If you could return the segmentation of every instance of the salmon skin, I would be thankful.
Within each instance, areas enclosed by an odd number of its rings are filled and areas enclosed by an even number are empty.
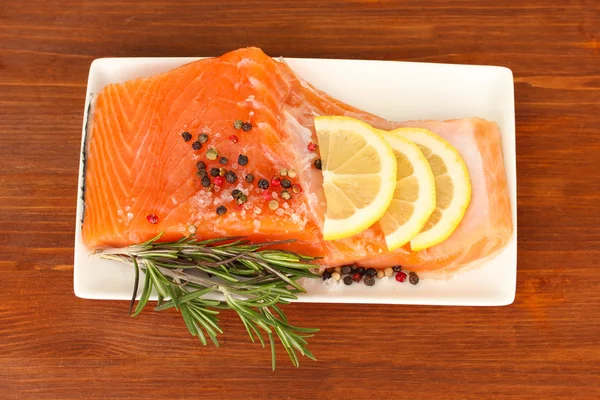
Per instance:
[[[193,232],[200,238],[246,236],[253,241],[297,239],[286,248],[305,254],[322,257],[322,265],[337,266],[355,262],[379,268],[400,264],[417,271],[453,272],[496,253],[506,245],[512,234],[512,219],[499,130],[495,123],[476,118],[447,121],[391,122],[338,101],[299,78],[283,61],[270,58],[258,48],[244,48],[213,58],[199,60],[159,75],[106,86],[98,95],[89,124],[85,181],[85,216],[82,229],[84,243],[88,248],[121,247],[145,241],[164,231],[163,240],[176,240]],[[472,185],[472,198],[464,218],[454,233],[443,243],[423,251],[412,252],[408,246],[392,252],[387,251],[383,235],[377,224],[350,238],[326,242],[321,238],[326,206],[321,172],[312,166],[319,153],[308,149],[310,142],[317,143],[312,120],[318,115],[344,115],[362,120],[379,129],[389,130],[405,126],[425,128],[437,133],[455,146],[466,162]],[[205,188],[197,168],[198,161],[204,161],[212,186]],[[216,178],[209,173],[214,168],[226,170],[230,174]],[[279,177],[281,169],[297,171],[296,176]],[[242,192],[248,201],[240,205],[233,196]],[[218,152],[217,160],[206,158],[209,150]],[[261,178],[269,183],[269,189],[259,188]],[[228,210],[221,216],[216,212],[220,205]],[[195,145],[201,133],[209,138]],[[287,190],[291,199],[282,198],[282,190]],[[248,158],[247,164],[239,160],[240,154]]]

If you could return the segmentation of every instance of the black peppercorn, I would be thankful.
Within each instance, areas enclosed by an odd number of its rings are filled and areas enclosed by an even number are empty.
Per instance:
[[[322,168],[322,160],[320,159],[318,159],[314,161],[314,165],[317,169],[321,170]]]
[[[282,179],[280,183],[283,188],[287,189],[291,188],[291,182],[287,179]]]
[[[323,273],[322,277],[324,281],[325,280],[330,279],[332,274],[331,271],[327,270],[326,269]]]
[[[221,205],[222,206],[217,207],[216,212],[218,215],[222,215],[226,213],[227,212],[227,208],[226,207]]]
[[[353,279],[352,276],[348,275],[343,278],[343,281],[345,285],[350,285],[353,283]]]
[[[236,198],[237,205],[238,204],[243,204],[247,202],[247,196],[242,193],[240,193]]]
[[[196,141],[192,143],[192,146],[193,150],[200,150],[202,148],[202,144],[198,141]]]
[[[369,268],[365,270],[365,275],[371,277],[376,275],[377,274],[377,270],[373,268]]]
[[[269,182],[265,179],[260,179],[258,182],[258,187],[262,189],[268,189],[269,185]]]
[[[208,135],[203,133],[199,135],[198,140],[201,143],[205,143],[207,142],[209,138]]]
[[[196,164],[197,169],[200,170],[206,169],[207,167],[206,163],[203,161],[198,161]]]
[[[207,171],[204,169],[200,169],[197,171],[197,175],[202,178],[207,177]]]
[[[220,171],[219,168],[211,168],[210,173],[210,175],[214,177],[219,176]]]
[[[414,272],[410,272],[409,275],[409,282],[413,285],[415,285],[419,283],[419,279],[418,275]]]
[[[254,175],[252,174],[247,174],[245,177],[246,182],[251,183],[254,181]]]
[[[184,139],[185,142],[187,142],[191,140],[192,139],[192,135],[188,132],[186,131],[181,134],[183,139]]]
[[[232,171],[227,171],[225,174],[225,178],[227,182],[231,183],[235,183],[237,181],[237,177],[235,173]]]
[[[365,274],[365,268],[361,267],[359,267],[355,269],[355,272],[361,275],[361,276]]]
[[[252,129],[252,124],[246,122],[242,124],[241,128],[244,132],[248,132],[249,131]]]
[[[345,275],[351,274],[352,272],[352,266],[348,265],[341,267],[341,273]]]
[[[233,198],[235,198],[239,196],[242,192],[240,190],[236,189],[235,189],[233,190],[232,190],[231,194]]]
[[[248,157],[242,154],[241,153],[238,157],[238,163],[240,166],[244,166],[248,164]]]
[[[373,286],[375,284],[375,280],[374,276],[366,276],[364,279],[364,284],[367,286]]]
[[[402,268],[400,265],[395,265],[397,266],[393,266],[392,268],[394,272],[400,272]]]
[[[229,161],[228,158],[224,157],[220,157],[219,159],[219,163],[222,165],[226,165],[228,162]]]
[[[201,181],[202,186],[204,187],[208,187],[212,184],[211,183],[210,179],[206,176],[204,176]]]

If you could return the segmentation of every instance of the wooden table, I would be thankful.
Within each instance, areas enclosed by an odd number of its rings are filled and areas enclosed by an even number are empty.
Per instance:
[[[259,399],[404,399],[600,399],[600,233],[600,2],[596,0],[564,1],[358,1],[198,1],[179,6],[167,1],[0,1],[0,399],[148,399],[152,398]],[[108,56],[187,56],[216,55],[245,45],[260,45],[268,54],[301,57],[355,58],[502,65],[512,68],[515,78],[518,178],[518,286],[513,306],[484,308],[303,304],[288,307],[289,316],[301,326],[319,326],[322,330],[310,344],[319,361],[302,360],[299,370],[292,367],[280,349],[277,372],[270,372],[270,352],[250,343],[235,315],[224,314],[222,348],[203,347],[189,337],[177,315],[148,312],[136,319],[127,318],[127,302],[93,301],[75,298],[72,288],[73,243],[81,122],[88,69],[93,58]]]

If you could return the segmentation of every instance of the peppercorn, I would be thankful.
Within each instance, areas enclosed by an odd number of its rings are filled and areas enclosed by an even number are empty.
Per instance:
[[[277,210],[279,207],[279,202],[276,200],[270,200],[268,204],[269,208],[273,211]]]
[[[393,266],[392,269],[395,272],[400,272],[402,268],[400,265],[395,265],[397,266]]]
[[[229,138],[230,141],[235,144],[238,143],[239,140],[237,136],[235,135],[230,135]]]
[[[235,198],[239,196],[242,192],[240,190],[236,189],[235,189],[233,190],[232,190],[231,194],[233,198]]]
[[[203,133],[199,135],[198,140],[201,143],[205,143],[207,142],[209,138],[207,134]]]
[[[225,175],[227,171],[227,170],[223,168],[219,168],[219,176],[225,176]]]
[[[192,146],[193,150],[200,150],[202,148],[202,144],[198,141],[196,141],[192,143]]]
[[[265,179],[260,179],[258,182],[258,187],[265,190],[269,188],[269,182]]]
[[[284,168],[280,169],[279,172],[280,176],[284,176],[283,177],[287,176],[288,172],[288,170]]]
[[[286,189],[288,189],[292,187],[291,182],[287,179],[282,179],[281,182],[281,186]]]
[[[325,280],[329,279],[329,277],[330,279],[332,274],[331,271],[327,270],[326,270],[325,270],[322,275],[322,279]]]
[[[375,280],[374,276],[367,276],[364,278],[364,282],[366,286],[373,286],[375,284]]]
[[[248,157],[246,155],[240,154],[238,157],[238,164],[241,166],[246,166],[248,163]]]
[[[365,270],[365,275],[371,277],[375,276],[377,274],[377,270],[373,268],[369,268]]]
[[[222,165],[226,165],[228,163],[229,159],[223,156],[219,158],[219,163]]]
[[[157,215],[153,214],[148,214],[146,218],[148,221],[149,222],[153,224],[157,224],[159,221],[159,219]]]
[[[208,192],[212,192],[214,188],[214,184],[211,183],[209,187],[205,187],[205,191]]]
[[[219,176],[219,168],[211,168],[210,173],[210,175],[214,177]]]
[[[293,184],[292,187],[292,189],[293,193],[297,194],[302,192],[302,190],[301,186],[297,184]]]
[[[241,120],[235,120],[233,126],[236,129],[241,129],[243,125],[243,121]]]
[[[289,169],[287,175],[288,177],[293,179],[294,178],[297,176],[297,172],[293,169]]]
[[[252,124],[246,122],[242,124],[241,128],[244,132],[248,132],[249,131],[252,129]]]
[[[281,193],[281,195],[282,199],[287,200],[291,199],[291,195],[288,190],[283,190]]]
[[[319,169],[320,171],[322,168],[322,160],[320,159],[318,159],[314,161],[314,164],[315,168]]]
[[[204,171],[207,167],[206,163],[203,161],[198,161],[196,164],[197,169],[200,170],[204,169]]]
[[[385,275],[384,270],[378,270],[376,275],[378,279],[382,279]]]
[[[218,176],[214,178],[213,183],[217,186],[221,186],[223,183],[223,177],[219,176]]]
[[[407,276],[404,272],[401,271],[397,273],[395,277],[396,281],[400,282],[404,282],[405,281]]]
[[[216,149],[215,148],[211,148],[207,151],[206,155],[207,159],[212,160],[216,160],[218,156],[218,153]]]
[[[365,268],[363,267],[359,267],[355,269],[355,272],[360,274],[361,276],[365,274]]]
[[[384,275],[387,277],[391,277],[394,273],[393,269],[390,267],[388,267],[384,269]]]
[[[318,149],[318,145],[316,143],[310,142],[307,147],[308,147],[308,150],[313,152],[317,150]]]
[[[247,174],[245,177],[246,182],[251,183],[254,181],[254,175],[252,174]]]
[[[347,266],[343,266],[341,270],[341,273],[345,275],[351,274],[353,271],[352,272],[352,267],[349,265],[345,265]]]
[[[216,212],[218,215],[222,215],[226,213],[227,212],[227,208],[225,206],[221,205],[222,206],[217,207]]]
[[[352,275],[352,279],[356,282],[360,282],[361,278],[362,280],[362,275],[357,272],[356,272]]]
[[[414,272],[410,272],[409,275],[409,281],[412,285],[416,285],[419,283],[419,279],[418,275]]]
[[[204,187],[208,187],[212,184],[211,183],[210,179],[206,176],[204,176],[201,181],[202,186]]]
[[[225,177],[226,181],[230,183],[234,183],[237,181],[237,177],[235,173],[232,171],[227,171],[225,175]]]
[[[200,169],[198,170],[197,171],[197,175],[202,178],[207,176],[207,171],[204,169]]]
[[[343,280],[344,284],[349,286],[350,285],[353,283],[353,280],[351,276],[345,276]]]
[[[186,131],[181,134],[183,139],[184,139],[185,142],[187,142],[191,140],[192,139],[192,135],[188,132]]]
[[[236,200],[237,204],[241,204],[239,205],[246,203],[248,199],[246,195],[242,193],[236,197]]]

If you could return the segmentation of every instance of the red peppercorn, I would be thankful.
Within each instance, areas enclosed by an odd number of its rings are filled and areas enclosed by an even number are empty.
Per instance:
[[[225,179],[221,176],[218,176],[214,178],[213,183],[218,186],[221,186],[223,184],[224,180]]]
[[[402,272],[398,272],[395,277],[396,281],[400,282],[404,282],[406,280],[407,274],[401,271]]]
[[[273,177],[271,180],[271,185],[276,186],[280,186],[281,182],[281,179],[278,177]]]
[[[318,149],[318,145],[316,143],[310,142],[307,147],[308,147],[308,150],[313,152],[317,150]]]
[[[262,194],[263,198],[267,201],[271,200],[272,198],[271,194],[270,192],[265,190]]]
[[[229,135],[229,139],[233,144],[238,143],[238,137],[235,135],[231,135],[230,137]]]
[[[355,282],[360,282],[361,278],[362,280],[362,275],[360,273],[356,272],[357,273],[354,273],[352,277]]]
[[[153,224],[157,224],[159,221],[159,219],[157,215],[153,214],[150,214],[146,217],[148,221],[149,222]]]

